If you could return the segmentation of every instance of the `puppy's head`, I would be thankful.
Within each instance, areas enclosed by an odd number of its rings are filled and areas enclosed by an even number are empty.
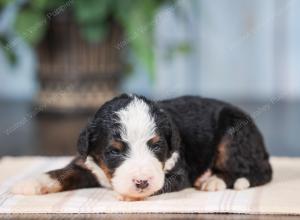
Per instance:
[[[96,114],[85,130],[80,135],[78,147],[80,153],[85,156],[90,156],[101,169],[112,186],[113,189],[122,195],[133,198],[143,198],[153,194],[162,188],[164,184],[165,172],[172,169],[175,164],[178,157],[179,137],[174,125],[168,116],[156,103],[149,100],[144,97],[133,95],[122,95],[103,105]]]

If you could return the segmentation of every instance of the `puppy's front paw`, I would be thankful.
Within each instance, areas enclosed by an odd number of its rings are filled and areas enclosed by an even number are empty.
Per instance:
[[[250,183],[248,179],[246,178],[240,178],[236,180],[234,184],[234,187],[232,187],[236,190],[244,190],[249,188],[250,187]]]
[[[62,188],[60,183],[56,180],[51,178],[48,174],[43,174],[39,176],[34,178],[26,179],[18,183],[12,187],[11,192],[15,194],[28,195],[37,195],[51,193],[57,192],[61,191]]]
[[[218,191],[225,190],[227,187],[225,182],[220,178],[214,175],[210,177],[202,183],[199,189],[203,191]]]

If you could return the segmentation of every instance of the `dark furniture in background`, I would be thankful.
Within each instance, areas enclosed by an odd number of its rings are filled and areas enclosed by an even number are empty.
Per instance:
[[[120,50],[116,50],[116,45],[123,39],[121,28],[112,21],[110,30],[106,37],[100,42],[89,43],[83,39],[77,24],[69,11],[54,17],[49,21],[48,29],[45,36],[36,49],[39,61],[39,67],[38,76],[40,88],[37,103],[41,106],[46,106],[44,111],[51,112],[67,112],[71,111],[84,112],[90,112],[96,109],[101,104],[115,96],[118,91],[119,83],[122,77],[122,71],[123,67],[122,63]]]

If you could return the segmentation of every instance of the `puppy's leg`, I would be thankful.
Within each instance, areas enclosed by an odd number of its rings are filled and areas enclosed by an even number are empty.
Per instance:
[[[220,178],[223,179],[229,188],[240,190],[255,186],[263,185],[271,180],[272,176],[272,170],[269,161],[269,157],[264,144],[262,136],[258,129],[251,118],[238,110],[233,108],[225,108],[221,113],[219,119],[219,129],[222,134],[217,149],[216,155],[212,171]]]
[[[22,181],[14,186],[11,191],[16,194],[30,195],[34,195],[51,193],[82,188],[96,187],[100,186],[100,185],[95,175],[91,173],[91,172],[86,166],[83,160],[79,158],[76,158],[68,165],[64,168],[56,170],[51,171],[33,178]]]
[[[266,151],[262,137],[258,129],[255,125],[251,118],[238,110],[234,108],[225,108],[220,112],[218,123],[218,141],[214,161],[211,168],[211,177],[196,186],[196,188],[208,191],[212,191],[221,190],[225,188],[232,188],[238,190],[246,189],[250,187],[262,185],[270,181],[272,177],[272,170],[269,161],[269,157]]]
[[[212,172],[210,169],[207,171],[199,177],[198,177],[194,183],[194,187],[197,189],[204,191],[216,191],[223,190],[227,188],[227,186],[223,179],[218,177],[218,176],[212,174]]]
[[[174,192],[179,191],[191,186],[188,177],[188,172],[183,168],[179,166],[175,169],[165,174],[165,178],[164,185],[162,189],[155,193],[155,195],[158,195],[164,193]],[[184,162],[179,162],[180,164]]]

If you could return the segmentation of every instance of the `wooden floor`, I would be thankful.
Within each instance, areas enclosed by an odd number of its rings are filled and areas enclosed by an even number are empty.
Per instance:
[[[36,109],[29,103],[20,103],[0,102],[0,156],[13,155],[71,155],[76,153],[76,144],[78,135],[80,131],[85,125],[90,115],[77,114],[63,115],[50,115]],[[265,137],[268,148],[273,155],[288,156],[300,156],[299,138],[300,122],[300,103],[278,103],[270,105],[270,102],[246,102],[242,103],[236,103],[244,109],[253,114],[259,112],[258,116],[255,118]],[[46,214],[40,214],[32,215],[28,214],[16,215],[0,215],[0,219],[18,219],[22,218],[31,219],[111,219],[191,219],[213,220],[218,219],[238,219],[247,220],[262,219],[267,220],[280,219],[284,220],[295,219],[300,219],[300,216],[283,216],[261,215],[218,215],[214,214],[210,215],[186,214],[155,214],[143,215],[145,214],[107,215],[103,215],[99,214],[89,215],[74,214],[70,215]]]

